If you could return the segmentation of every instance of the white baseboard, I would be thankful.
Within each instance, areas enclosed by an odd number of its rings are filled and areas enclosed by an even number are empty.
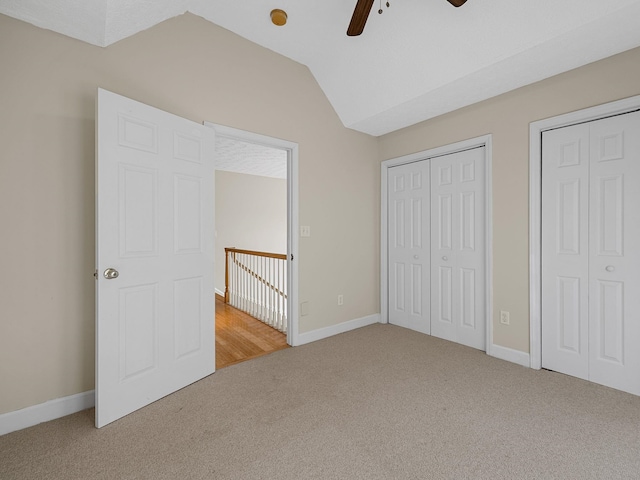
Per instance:
[[[215,292],[215,293],[223,297],[224,297],[224,292],[216,288],[215,289],[214,288]]]
[[[380,322],[380,314],[375,314],[344,322],[328,327],[318,329],[308,332],[298,334],[295,346],[299,346],[353,330],[359,328]]]
[[[490,349],[490,352],[487,352],[490,356],[518,364],[525,367],[530,367],[530,354],[509,348],[493,344]]]
[[[0,435],[23,429],[81,411],[86,409],[91,408],[95,405],[95,392],[92,390],[86,392],[56,399],[22,409],[0,415]]]

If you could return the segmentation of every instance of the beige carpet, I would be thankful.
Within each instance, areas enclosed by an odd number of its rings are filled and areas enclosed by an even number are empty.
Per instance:
[[[0,437],[0,479],[486,479],[591,479],[640,478],[640,398],[556,373],[535,371],[486,356],[481,352],[393,326],[374,325],[308,345],[282,351],[228,368],[100,430],[93,428],[93,409]]]

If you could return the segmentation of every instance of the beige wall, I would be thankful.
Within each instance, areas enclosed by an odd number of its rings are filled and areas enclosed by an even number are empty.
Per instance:
[[[287,254],[287,180],[283,179],[221,171],[216,171],[215,188],[215,219],[216,225],[215,254],[216,268],[215,284],[218,291],[225,292],[225,246],[265,252]]]
[[[0,247],[0,309],[0,414],[94,388],[94,173],[94,123],[96,90],[99,86],[198,122],[205,120],[299,143],[299,224],[312,226],[312,237],[300,239],[300,301],[310,301],[310,315],[300,319],[301,333],[379,312],[379,177],[376,138],[345,129],[307,68],[187,13],[104,49],[58,35],[0,15]],[[336,294],[345,294],[345,307],[336,307]]]
[[[528,184],[529,124],[534,121],[640,94],[640,49],[635,49],[595,63],[390,134],[379,138],[380,159],[384,160],[491,133],[493,137],[493,304],[494,343],[525,352],[529,352],[528,211]],[[510,311],[510,326],[499,324],[498,314],[500,310]]]

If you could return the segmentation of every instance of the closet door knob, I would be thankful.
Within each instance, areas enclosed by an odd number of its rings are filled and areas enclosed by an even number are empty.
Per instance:
[[[611,265],[608,266],[606,266],[605,269],[607,272],[613,272],[615,269],[615,267]]]
[[[447,261],[448,259],[448,257],[447,256],[443,256],[442,259],[443,261]]]

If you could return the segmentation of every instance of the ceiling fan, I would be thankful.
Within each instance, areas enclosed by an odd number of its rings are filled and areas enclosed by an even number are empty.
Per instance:
[[[358,0],[347,31],[347,36],[359,36],[363,31],[371,9],[375,0]],[[467,1],[465,0],[446,0],[455,7],[460,7]]]

